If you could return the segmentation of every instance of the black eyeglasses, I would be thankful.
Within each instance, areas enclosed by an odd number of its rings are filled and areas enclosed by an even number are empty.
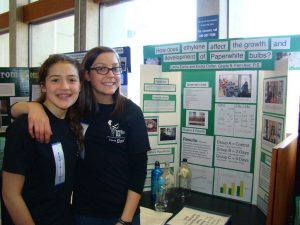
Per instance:
[[[95,70],[97,74],[105,75],[109,73],[109,71],[113,71],[111,72],[115,75],[120,75],[122,71],[122,67],[111,67],[113,68],[104,67],[98,66],[100,67],[93,67],[88,70]]]

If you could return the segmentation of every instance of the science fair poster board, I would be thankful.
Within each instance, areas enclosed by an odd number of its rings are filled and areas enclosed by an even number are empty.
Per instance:
[[[179,72],[161,73],[161,66],[149,65],[141,65],[141,107],[144,113],[145,121],[148,133],[151,149],[148,153],[148,165],[147,176],[145,184],[145,190],[149,190],[151,185],[151,171],[154,167],[155,161],[159,161],[161,168],[164,168],[166,162],[169,162],[172,170],[177,171],[179,162],[180,144],[180,112],[181,100],[180,98],[181,94],[180,85],[181,73]]]
[[[257,147],[256,133],[257,109],[258,88],[262,88],[262,84],[258,84],[258,70],[274,70],[276,60],[291,56],[290,51],[300,51],[300,36],[292,36],[288,37],[272,37],[241,39],[212,40],[184,43],[176,43],[153,46],[144,46],[144,64],[160,65],[163,72],[181,71],[181,91],[182,95],[181,120],[180,158],[186,157],[193,172],[192,184],[192,190],[215,195],[250,203],[253,202],[254,184],[255,162]],[[300,64],[294,63],[293,67],[298,68]],[[265,116],[265,120],[272,119]]]
[[[254,82],[256,83],[249,87],[247,96],[243,96],[239,90],[240,95],[232,96],[226,96],[226,101],[218,99],[219,103],[217,100],[216,81],[219,77],[218,71],[200,71],[169,72],[161,73],[160,66],[146,65],[141,66],[141,83],[144,91],[142,96],[143,108],[147,126],[150,130],[148,132],[151,146],[155,151],[155,158],[162,163],[164,159],[158,157],[158,153],[157,146],[165,144],[169,145],[176,144],[175,157],[179,161],[183,158],[187,158],[193,174],[192,181],[192,189],[201,192],[239,200],[247,202],[251,201],[254,158],[255,152],[255,134],[256,120],[256,106],[253,102],[252,97],[256,102],[256,89],[257,85],[256,72],[251,71],[251,79],[248,79],[249,83]],[[176,125],[176,133],[181,132],[174,143],[168,140],[164,143],[160,140],[162,136],[160,132],[160,127],[170,127],[174,129]],[[231,132],[222,133],[221,131],[226,124],[230,125]],[[144,68],[151,70],[157,69],[157,77],[153,76],[156,72],[148,73]],[[243,83],[246,81],[238,76],[238,83]],[[245,104],[245,98],[250,99],[251,104]],[[232,71],[233,74],[243,74],[243,72]],[[161,74],[163,80],[158,79],[160,72]],[[182,102],[179,112],[177,106]],[[170,83],[171,78],[177,82]],[[229,105],[229,98],[233,99]],[[171,77],[165,80],[165,76]],[[150,159],[154,156],[150,153]],[[166,152],[165,146],[162,151]],[[244,127],[242,132],[240,126]],[[164,153],[160,155],[166,157]],[[215,173],[218,168],[219,173]],[[154,125],[158,123],[163,125]],[[148,174],[150,179],[150,171]],[[175,116],[172,120],[172,115]]]
[[[12,68],[14,67],[8,68],[9,67],[3,68],[3,66],[0,70],[0,168],[2,168],[3,154],[4,147],[5,143],[5,133],[7,126],[11,123],[11,119],[9,115],[10,106],[16,102],[23,101],[29,101],[29,72],[28,68]]]

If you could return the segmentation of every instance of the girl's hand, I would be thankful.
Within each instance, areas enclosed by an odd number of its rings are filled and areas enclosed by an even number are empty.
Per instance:
[[[52,134],[51,128],[50,126],[49,119],[44,109],[40,103],[32,102],[30,102],[28,106],[28,128],[30,135],[34,138],[39,142],[44,143],[48,143]]]

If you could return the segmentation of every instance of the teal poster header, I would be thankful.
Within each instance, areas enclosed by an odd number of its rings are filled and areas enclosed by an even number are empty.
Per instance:
[[[154,45],[144,46],[144,63],[162,65],[163,72],[189,70],[233,70],[237,69],[270,70],[274,70],[275,60],[279,59],[283,56],[285,52],[300,51],[300,36],[278,36],[276,37],[244,38],[242,39],[224,39],[190,42],[166,44],[162,45]]]

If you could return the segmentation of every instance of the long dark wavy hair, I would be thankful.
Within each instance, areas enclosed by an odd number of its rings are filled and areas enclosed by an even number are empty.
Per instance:
[[[53,54],[55,55],[50,55],[44,62],[39,69],[38,74],[38,81],[40,85],[44,85],[47,77],[49,73],[50,68],[54,65],[58,63],[67,63],[72,65],[77,69],[81,85],[82,85],[83,79],[83,74],[80,65],[77,60],[75,60],[65,55],[61,54]],[[75,102],[68,110],[66,116],[66,118],[72,131],[75,135],[81,147],[83,146],[84,137],[83,136],[83,129],[80,123],[80,115]],[[45,102],[46,98],[46,93],[42,93],[36,101],[42,104]]]
[[[97,102],[92,90],[91,82],[90,82],[85,79],[83,82],[82,90],[80,95],[79,98],[79,109],[83,116],[84,115],[90,113],[94,108],[97,112],[99,109]],[[118,60],[119,65],[120,64],[120,60],[118,55],[116,51],[113,49],[108,47],[102,46],[97,47],[93,48],[87,52],[82,62],[82,66],[85,73],[89,73],[92,65],[98,56],[104,53],[111,53],[115,54]],[[122,113],[124,110],[124,106],[127,99],[125,96],[121,95],[120,88],[119,86],[113,95],[114,107],[112,114],[112,115],[116,115]]]

